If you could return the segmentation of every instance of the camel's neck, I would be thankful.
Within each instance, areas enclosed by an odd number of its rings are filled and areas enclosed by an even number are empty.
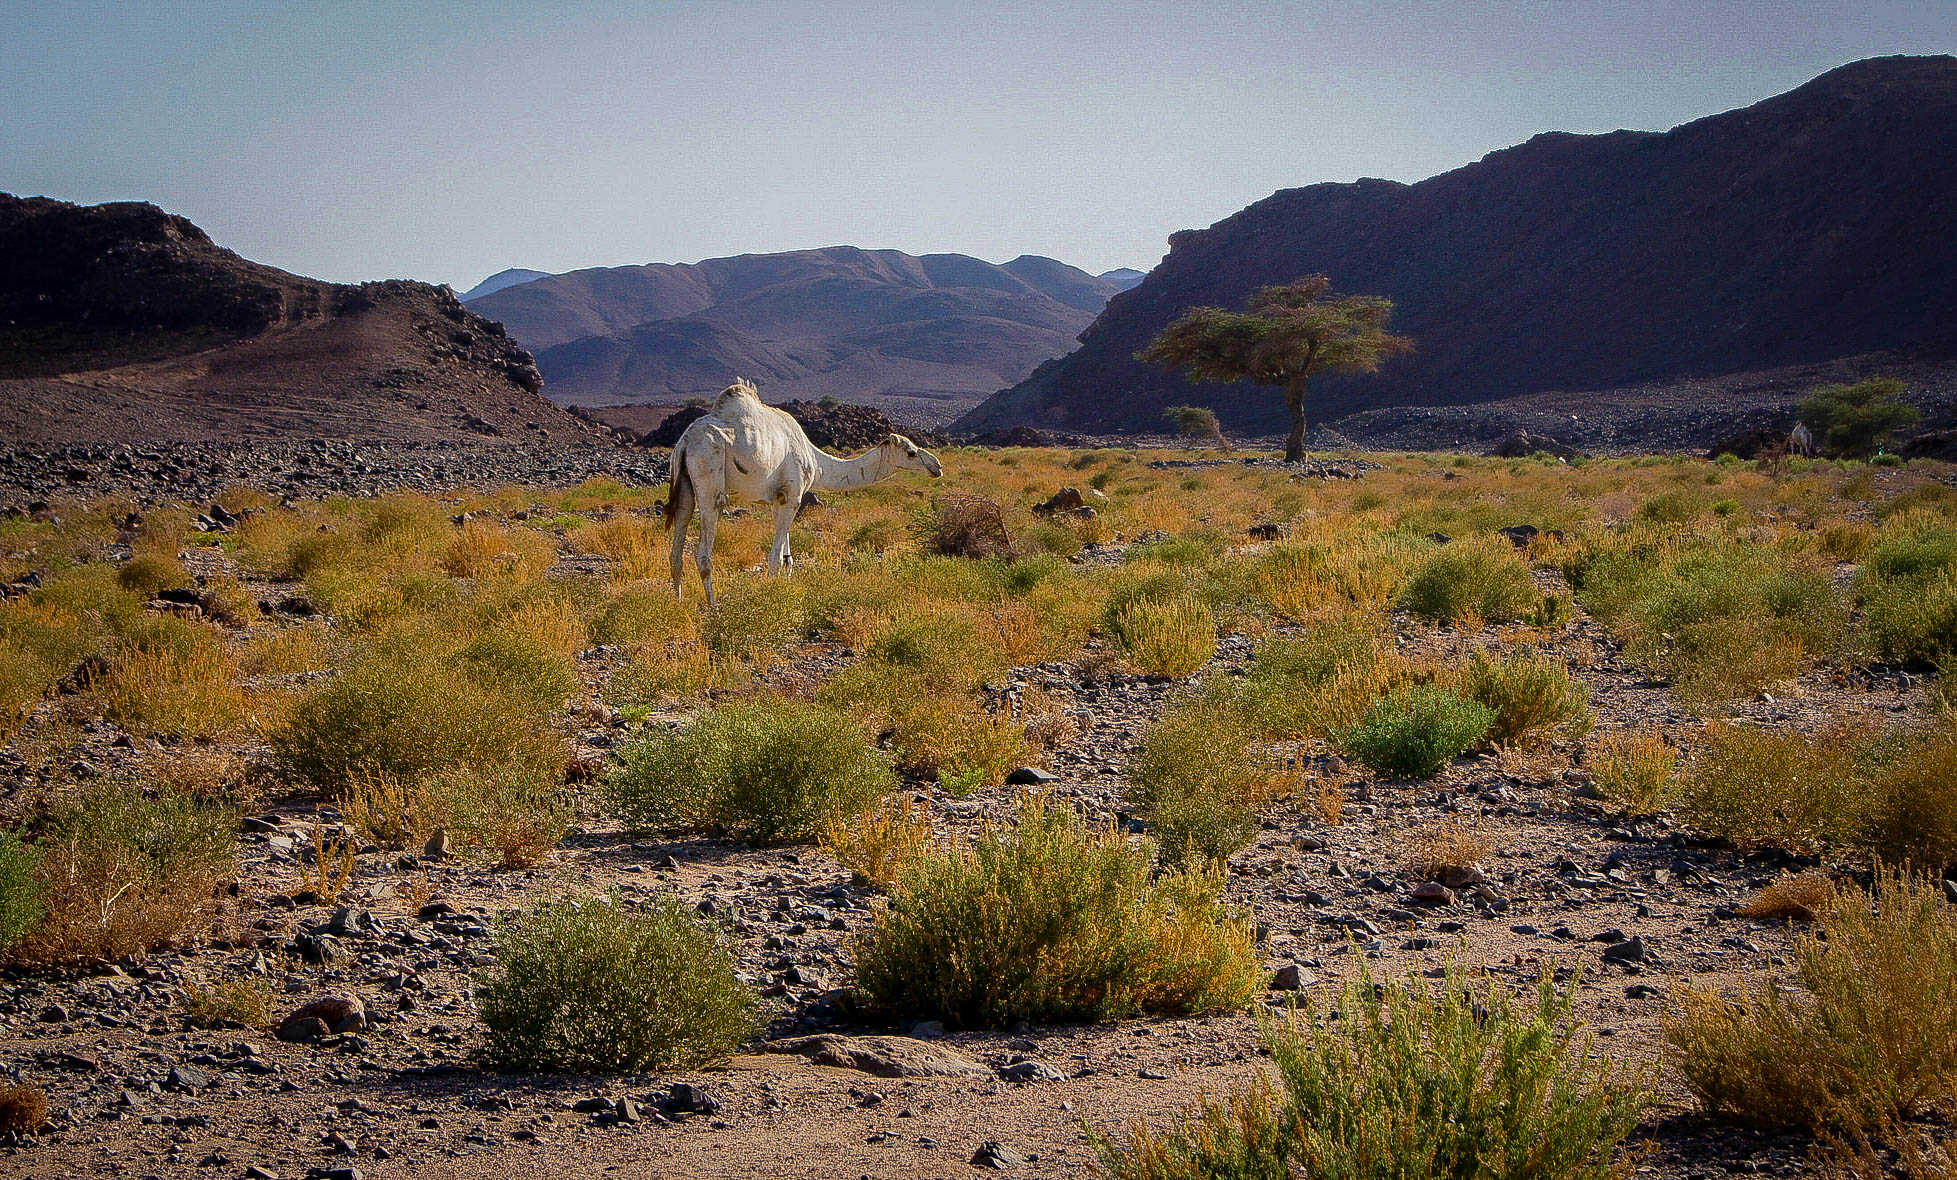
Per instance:
[[[858,457],[847,459],[834,456],[815,447],[818,463],[814,485],[818,490],[843,491],[863,487],[880,481],[892,473],[882,447],[875,447]]]

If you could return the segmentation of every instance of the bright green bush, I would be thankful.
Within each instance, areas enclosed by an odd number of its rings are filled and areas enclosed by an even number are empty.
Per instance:
[[[635,912],[624,909],[618,899],[588,898],[552,901],[514,920],[500,933],[498,964],[477,982],[475,993],[488,1036],[485,1057],[495,1067],[527,1072],[648,1072],[693,1067],[727,1056],[760,1029],[758,1000],[734,974],[734,959],[706,927],[667,899]]]
[[[7,952],[38,924],[46,911],[41,882],[36,875],[38,858],[32,848],[23,844],[14,833],[0,831],[0,961],[4,961]]]
[[[1856,583],[1862,605],[1862,629],[1870,653],[1883,661],[1921,668],[1939,667],[1957,657],[1957,531],[1939,524],[1914,528],[1884,536],[1867,555]]]
[[[1112,1019],[1143,1014],[1167,1015],[1231,1009],[1247,1002],[1255,987],[1258,957],[1249,922],[1221,905],[1222,874],[1204,867],[1152,876],[1153,848],[1131,844],[1116,832],[1090,829],[1066,807],[1035,798],[1024,805],[1016,829],[988,831],[974,845],[922,853],[908,863],[875,926],[855,943],[859,987],[873,1008],[891,1015],[937,1018],[957,1027],[1008,1027],[1013,1023]]]
[[[1437,992],[1422,980],[1376,986],[1368,974],[1346,984],[1333,1022],[1308,1004],[1303,1018],[1265,1031],[1283,1092],[1261,1083],[1223,1102],[1209,1101],[1165,1132],[1140,1127],[1125,1148],[1099,1138],[1100,1167],[1117,1180],[1287,1180],[1298,1176],[1375,1180],[1606,1180],[1620,1174],[1615,1151],[1633,1129],[1651,1095],[1647,1074],[1614,1074],[1608,1064],[1587,1065],[1574,1011],[1576,982],[1560,990],[1545,972],[1531,1000],[1517,1001],[1499,981],[1476,987],[1459,967],[1451,967]]]
[[[1471,616],[1487,623],[1510,622],[1524,617],[1540,605],[1543,598],[1526,565],[1507,543],[1455,543],[1440,547],[1405,580],[1398,595],[1399,604],[1411,613],[1435,622],[1462,622]]]
[[[866,744],[858,727],[846,716],[820,705],[780,698],[759,698],[710,709],[681,730],[650,735],[619,750],[619,762],[607,779],[607,793],[613,808],[632,828],[669,833],[710,832],[761,843],[814,841],[830,817],[858,815],[898,785],[894,773]]]
[[[1333,736],[1339,750],[1380,774],[1401,778],[1428,778],[1438,772],[1448,761],[1483,740],[1496,721],[1496,710],[1431,683],[1399,689],[1377,699],[1358,721]]]

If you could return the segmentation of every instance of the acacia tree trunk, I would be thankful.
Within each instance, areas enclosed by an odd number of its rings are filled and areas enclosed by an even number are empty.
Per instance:
[[[1288,463],[1300,462],[1303,458],[1306,423],[1304,408],[1307,378],[1298,376],[1286,384],[1286,401],[1291,413],[1292,421],[1289,435],[1287,439],[1284,461]]]

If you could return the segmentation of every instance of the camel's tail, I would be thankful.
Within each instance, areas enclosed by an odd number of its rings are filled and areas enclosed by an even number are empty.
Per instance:
[[[667,527],[671,528],[676,524],[684,505],[690,506],[692,498],[691,479],[685,463],[684,444],[682,440],[675,444],[669,464],[669,496],[663,508],[663,516]]]

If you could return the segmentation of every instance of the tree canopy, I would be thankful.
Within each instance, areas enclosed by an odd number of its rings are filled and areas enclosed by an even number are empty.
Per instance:
[[[1374,295],[1331,296],[1331,280],[1325,275],[1308,275],[1286,285],[1261,288],[1251,296],[1243,313],[1207,306],[1189,308],[1138,355],[1141,360],[1181,369],[1192,382],[1245,380],[1284,387],[1293,422],[1285,453],[1287,461],[1302,459],[1305,391],[1311,374],[1325,370],[1373,372],[1387,359],[1412,349],[1413,341],[1385,330],[1394,308],[1392,300]]]
[[[1920,415],[1916,408],[1901,400],[1906,388],[1903,382],[1894,378],[1872,377],[1854,384],[1835,384],[1815,388],[1799,406],[1799,416],[1825,450],[1840,455],[1866,455],[1885,442],[1898,430],[1916,423]]]

